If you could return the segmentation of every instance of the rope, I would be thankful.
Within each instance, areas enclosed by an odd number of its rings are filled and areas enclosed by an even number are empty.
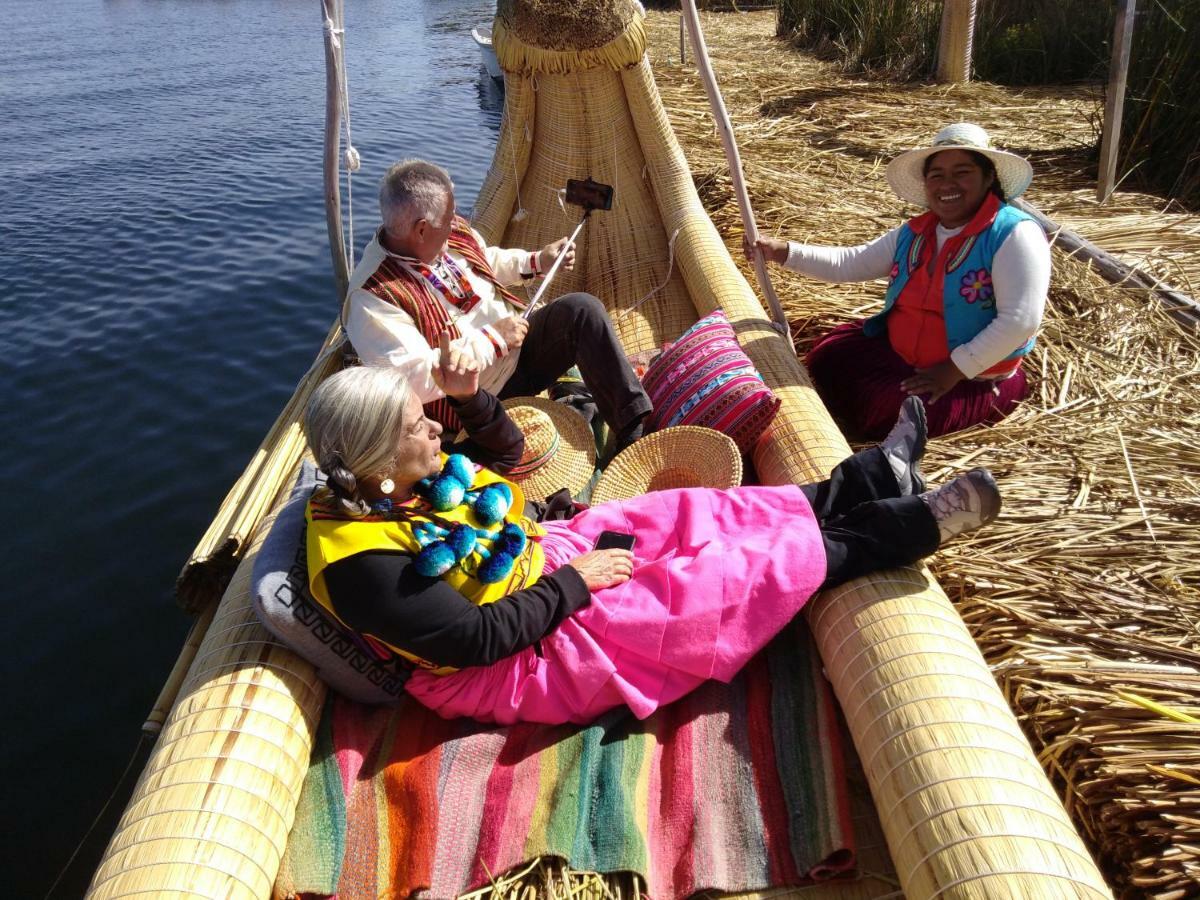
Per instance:
[[[60,883],[71,869],[79,854],[109,808],[124,784],[143,749],[152,743],[150,736],[142,733],[126,766],[109,796],[106,800],[45,895],[46,900],[52,896]]]
[[[682,228],[676,228],[669,240],[668,247],[669,254],[667,272],[660,283],[632,305],[620,311],[616,321],[622,321],[625,316],[637,309],[667,285],[672,275],[674,259],[675,243]]]

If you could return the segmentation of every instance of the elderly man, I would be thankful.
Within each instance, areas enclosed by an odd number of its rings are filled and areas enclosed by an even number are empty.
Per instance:
[[[520,314],[526,305],[505,287],[546,272],[567,237],[534,252],[488,247],[466,221],[455,214],[454,187],[445,169],[419,159],[393,164],[381,182],[380,199],[382,225],[352,276],[344,314],[345,327],[356,351],[366,365],[393,365],[404,371],[429,415],[454,432],[460,425],[455,411],[431,375],[439,360],[441,332],[449,330],[453,347],[479,367],[481,388],[500,397],[539,394],[573,365],[577,364],[601,414],[615,434],[617,450],[638,439],[651,403],[625,356],[602,304],[592,295],[573,292],[537,309],[526,320]],[[574,267],[574,247],[567,247],[563,268]]]

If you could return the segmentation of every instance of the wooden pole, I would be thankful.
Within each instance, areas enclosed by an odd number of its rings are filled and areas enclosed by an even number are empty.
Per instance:
[[[324,142],[324,189],[328,234],[339,303],[347,292],[350,273],[344,244],[340,197],[340,89],[343,60],[343,45],[344,9],[342,0],[321,0],[322,15],[324,20],[324,37],[326,80],[326,108]]]
[[[734,193],[738,202],[747,238],[752,244],[758,240],[759,235],[744,177],[740,157],[730,120],[712,68],[701,28],[695,0],[685,0],[681,4],[681,21],[685,21],[697,67],[712,109],[714,120],[719,132],[731,174]],[[754,266],[758,282],[767,301],[772,318],[791,349],[795,350],[785,313],[771,282],[762,252],[755,250]]]
[[[971,76],[974,25],[976,16],[976,0],[944,0],[938,46],[937,80],[946,83],[969,83]]]
[[[1170,314],[1180,322],[1192,328],[1200,327],[1200,303],[1188,295],[1172,288],[1151,275],[1122,262],[1078,234],[1063,227],[1052,220],[1036,207],[1022,199],[1015,199],[1012,204],[1033,217],[1041,226],[1053,243],[1070,256],[1084,261],[1107,281],[1117,285],[1145,291],[1156,296],[1165,303]]]
[[[1131,50],[1136,0],[1121,0],[1116,15],[1102,133],[1097,191],[1097,200],[1102,203],[1108,199],[1115,187],[1123,106]]]
[[[142,727],[142,731],[149,736],[156,738],[175,703],[181,687],[212,621],[218,604],[214,602],[209,604],[198,615],[193,622],[177,660],[164,685],[152,709]]]

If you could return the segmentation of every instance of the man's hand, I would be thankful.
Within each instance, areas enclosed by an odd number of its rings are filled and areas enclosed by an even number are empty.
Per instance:
[[[765,260],[771,262],[782,265],[786,262],[789,251],[788,241],[761,237],[752,244],[748,238],[744,238],[743,249],[747,260],[754,262],[754,251],[756,247],[762,252]]]
[[[916,370],[915,374],[901,382],[901,388],[910,395],[929,394],[928,404],[934,403],[948,392],[965,377],[951,359],[931,367]]]
[[[529,328],[528,320],[517,316],[510,316],[499,320],[492,325],[500,335],[511,352],[521,347]]]
[[[617,585],[630,580],[633,568],[633,555],[631,551],[622,549],[591,550],[571,560],[567,564],[577,570],[590,591],[594,591]]]
[[[575,246],[570,243],[570,237],[564,237],[559,240],[547,245],[538,252],[538,268],[540,273],[545,274],[549,270],[560,251],[564,252],[564,258],[559,270],[570,271],[574,268],[575,258]]]
[[[447,328],[440,333],[439,364],[432,369],[432,376],[435,383],[448,397],[461,401],[468,400],[479,391],[479,372],[477,362],[462,352],[460,348],[452,346],[450,333]]]

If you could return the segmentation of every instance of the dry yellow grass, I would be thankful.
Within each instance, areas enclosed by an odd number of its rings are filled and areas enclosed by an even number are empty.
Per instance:
[[[932,442],[925,469],[937,480],[978,463],[991,466],[1004,490],[1005,512],[986,533],[939,553],[932,567],[970,627],[1034,746],[1119,892],[1129,897],[1192,897],[1200,877],[1200,523],[1200,341],[1149,297],[1109,285],[1078,263],[1057,254],[1050,301],[1039,345],[1029,360],[1035,386],[1030,400],[999,427],[976,429]],[[1090,162],[1100,95],[1090,87],[1011,89],[990,85],[900,85],[849,77],[775,39],[771,13],[705,15],[706,36],[738,139],[761,230],[813,243],[854,244],[875,237],[910,213],[886,186],[884,164],[899,151],[921,144],[946,122],[969,120],[985,126],[1000,145],[1030,157],[1037,176],[1027,198],[1060,222],[1131,263],[1140,264],[1194,297],[1200,285],[1200,219],[1152,196],[1121,193],[1103,207],[1096,205]],[[648,24],[657,82],[707,207],[732,251],[740,245],[742,229],[725,162],[693,67],[679,64],[677,15],[651,12]],[[802,350],[827,327],[879,307],[882,284],[831,286],[777,269],[772,272]]]

